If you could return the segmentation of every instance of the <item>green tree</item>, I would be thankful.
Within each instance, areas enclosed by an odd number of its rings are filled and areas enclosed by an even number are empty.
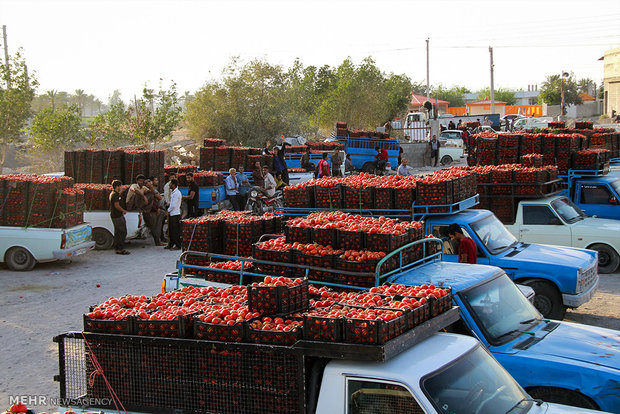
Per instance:
[[[35,78],[28,74],[28,71],[20,50],[15,54],[9,58],[8,65],[4,64],[0,64],[0,174],[3,169],[9,144],[14,143],[20,140],[20,132],[25,125],[31,114],[31,107],[32,101],[35,95],[35,90],[38,84]]]
[[[80,115],[83,116],[84,111],[84,107],[87,97],[83,89],[77,89],[76,88],[74,97],[78,107],[80,111]]]
[[[542,84],[538,103],[545,103],[549,105],[560,105],[561,101],[562,77],[558,74],[546,76],[546,80]],[[570,74],[567,79],[564,80],[565,101],[566,105],[577,104],[581,104],[581,99],[579,96],[579,90],[573,74]]]
[[[130,142],[130,135],[128,127],[129,121],[129,113],[122,102],[118,102],[109,109],[109,111],[97,114],[90,125],[90,129],[88,137],[89,144],[95,146],[112,146]]]
[[[455,107],[460,107],[465,106],[465,99],[464,95],[467,93],[471,93],[469,89],[463,86],[454,86],[451,88],[447,88],[440,84],[432,89],[432,98],[436,98],[442,100],[450,102],[450,106]]]
[[[73,147],[74,144],[81,141],[84,137],[84,133],[81,126],[81,120],[80,109],[75,105],[68,106],[64,105],[56,109],[50,108],[44,109],[35,115],[32,124],[29,129],[30,140],[36,150],[46,153],[51,153],[59,157],[65,149]]]
[[[494,97],[496,101],[506,102],[507,105],[514,105],[516,102],[515,92],[503,88],[499,88],[494,90]],[[490,92],[490,88],[487,87],[477,91],[477,98],[480,100],[490,100],[491,95]]]
[[[52,90],[48,90],[45,92],[46,96],[50,103],[52,109],[54,110],[56,105],[56,100],[58,95],[58,91],[51,89]]]
[[[118,104],[123,104],[120,91],[118,90],[114,90],[112,94],[110,95],[108,99],[108,103],[109,107],[112,107]]]
[[[589,78],[583,78],[578,80],[577,84],[577,88],[579,93],[585,93],[591,95],[596,95],[596,93],[594,89],[595,85],[593,80]]]

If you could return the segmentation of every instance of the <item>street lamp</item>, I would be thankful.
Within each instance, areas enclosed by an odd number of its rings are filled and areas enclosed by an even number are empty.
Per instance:
[[[564,84],[564,80],[569,78],[569,73],[565,72],[562,72],[561,79],[561,116],[565,116],[566,114],[565,93]]]

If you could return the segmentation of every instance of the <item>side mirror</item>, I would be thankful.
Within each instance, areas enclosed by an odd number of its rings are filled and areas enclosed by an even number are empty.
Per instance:
[[[556,217],[555,217],[551,219],[550,218],[549,225],[562,225],[562,223],[560,219]]]

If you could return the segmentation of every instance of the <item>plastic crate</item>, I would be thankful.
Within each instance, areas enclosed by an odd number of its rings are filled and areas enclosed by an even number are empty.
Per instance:
[[[290,244],[296,242],[304,244],[311,242],[311,233],[309,228],[305,227],[298,227],[290,226],[287,224],[284,228],[284,233],[286,238],[286,242]]]
[[[135,329],[134,334],[140,336],[164,337],[173,338],[192,338],[193,319],[193,315],[180,315],[173,319],[169,320],[156,320],[136,318],[134,322]]]
[[[279,331],[257,330],[248,325],[247,328],[247,341],[251,343],[277,345],[290,346],[299,340],[302,339],[303,331],[302,327],[298,327],[294,330],[288,331]]]
[[[303,320],[303,340],[326,342],[343,342],[343,319],[317,315],[304,315]]]
[[[430,183],[418,182],[416,188],[416,204],[421,205],[453,204],[453,187],[452,180],[447,180],[436,183]]]
[[[259,312],[263,314],[284,314],[297,312],[309,308],[308,280],[304,280],[301,284],[293,287],[283,286],[247,286],[248,308],[250,312]]]
[[[381,319],[374,320],[362,319],[344,319],[344,341],[348,343],[376,345],[380,345],[394,338],[404,332],[407,325],[406,317],[404,313],[403,315],[390,321],[386,322]]]
[[[366,247],[368,250],[375,251],[390,252],[402,246],[408,236],[407,234],[396,235],[389,233],[366,233],[365,237],[366,241]]]
[[[122,320],[111,320],[93,319],[84,314],[83,317],[83,330],[86,332],[101,333],[130,335],[134,334],[134,317],[127,317]]]
[[[245,335],[246,331],[245,322],[240,322],[233,325],[214,324],[201,321],[198,317],[194,317],[193,325],[194,323],[193,338],[198,339],[225,342],[244,342],[246,339]]]
[[[413,202],[416,200],[416,190],[413,188],[393,188],[394,198],[394,208],[402,210],[411,210]]]
[[[375,208],[382,209],[394,209],[394,189],[390,187],[375,187]],[[410,208],[412,203],[409,203],[408,209]]]
[[[344,207],[347,209],[370,209],[374,207],[374,188],[370,187],[366,188],[353,188],[346,186],[343,187],[344,197]]]
[[[285,207],[298,208],[312,208],[314,199],[314,186],[307,186],[301,188],[285,187],[283,191],[284,203]]]
[[[312,228],[311,233],[310,240],[323,246],[331,246],[334,248],[338,248],[338,233],[337,229],[331,228]]]
[[[293,263],[293,255],[291,250],[280,251],[261,249],[254,244],[252,248],[252,257],[258,260],[260,260],[283,263]],[[267,274],[271,274],[281,276],[292,276],[292,270],[289,266],[272,264],[258,263],[257,265],[261,270]]]
[[[346,250],[362,250],[365,245],[365,233],[361,231],[349,231],[338,229],[337,234],[337,244],[339,249]]]
[[[316,208],[336,208],[334,209],[342,208],[342,190],[340,185],[337,185],[333,187],[322,187],[316,186],[314,192],[314,204]]]

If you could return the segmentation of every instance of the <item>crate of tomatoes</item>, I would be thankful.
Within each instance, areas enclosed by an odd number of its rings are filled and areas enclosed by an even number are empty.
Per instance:
[[[287,243],[285,237],[279,237],[281,238],[274,239],[253,245],[252,253],[252,257],[259,260],[282,263],[293,263],[292,246],[291,244]],[[287,276],[291,271],[290,267],[283,265],[260,263],[258,265],[260,270],[268,274],[281,275]]]
[[[303,322],[278,316],[274,317],[266,316],[247,324],[247,338],[248,342],[253,343],[290,346],[302,338]]]
[[[293,243],[293,256],[294,264],[315,268],[332,269],[335,256],[341,254],[342,251],[333,249],[331,246],[323,246],[316,244],[307,244]],[[321,281],[330,282],[338,275],[331,272],[314,269],[309,269],[308,276]],[[300,269],[299,272],[305,275],[305,270]]]
[[[320,179],[324,182],[317,182],[315,186],[314,195],[314,204],[316,208],[331,208],[335,209],[342,208],[343,204],[342,199],[342,189],[341,185],[336,183],[336,181],[331,181],[324,179]]]
[[[308,308],[309,304],[308,283],[307,279],[265,276],[262,282],[255,282],[247,286],[248,309],[252,312],[258,312],[264,314],[271,314],[294,313]]]

